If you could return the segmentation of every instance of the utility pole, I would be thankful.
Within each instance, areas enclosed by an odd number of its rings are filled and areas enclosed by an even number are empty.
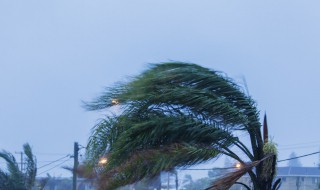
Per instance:
[[[178,190],[178,184],[179,186],[178,181],[178,171],[176,170],[174,171],[175,175],[175,180],[176,186],[176,190]]]
[[[23,159],[23,154],[25,154],[21,151],[19,152],[15,152],[16,154],[20,154],[21,156],[21,164],[20,162],[21,166],[21,172],[23,172],[23,167],[24,169],[23,164],[24,166]]]
[[[76,190],[77,188],[77,169],[79,164],[78,160],[78,156],[79,146],[77,142],[74,142],[74,160],[73,175],[73,190]]]
[[[167,172],[167,190],[171,189],[170,188],[169,186],[170,184],[170,172]]]

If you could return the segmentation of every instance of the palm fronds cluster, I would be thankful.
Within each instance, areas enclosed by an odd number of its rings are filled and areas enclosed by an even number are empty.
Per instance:
[[[7,165],[7,169],[5,170],[0,169],[0,190],[31,190],[35,182],[36,174],[37,170],[36,159],[32,152],[31,148],[29,144],[24,144],[23,147],[23,152],[25,156],[25,159],[23,160],[23,164],[25,167],[23,171],[19,168],[19,164],[11,153],[4,150],[0,152],[0,158],[4,159],[5,160]]]
[[[230,189],[232,185],[236,183],[238,179],[240,179],[242,176],[250,171],[260,163],[260,161],[253,161],[255,162],[246,163],[242,164],[241,168],[237,169],[234,171],[229,173],[215,181],[214,180],[213,184],[209,187],[204,190],[223,190]],[[249,188],[248,186],[245,187]]]
[[[264,141],[261,132],[261,124],[259,120],[259,113],[256,108],[254,101],[242,91],[240,87],[222,73],[205,68],[195,64],[176,62],[154,64],[147,70],[140,75],[127,82],[117,84],[105,90],[102,95],[86,105],[87,110],[105,110],[115,106],[120,109],[120,113],[106,117],[93,128],[87,147],[87,164],[92,168],[96,168],[99,158],[104,157],[108,159],[108,163],[100,167],[97,173],[100,189],[114,189],[120,186],[136,182],[146,177],[152,177],[163,171],[168,171],[178,167],[185,167],[217,158],[224,154],[242,163],[249,161],[253,162],[263,159],[265,155],[263,151]],[[263,189],[261,174],[263,167],[262,163],[256,166],[256,172],[248,170],[250,176],[256,189]],[[251,147],[247,147],[236,135],[236,131],[246,132],[250,136]],[[230,149],[231,145],[237,148],[246,156],[241,158]]]

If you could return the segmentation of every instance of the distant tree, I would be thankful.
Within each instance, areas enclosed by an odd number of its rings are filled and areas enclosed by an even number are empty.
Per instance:
[[[189,174],[188,174],[186,175],[185,176],[183,181],[183,185],[182,189],[185,190],[195,190],[204,189],[209,186],[211,181],[213,180],[207,177],[203,178],[201,178],[199,179],[194,181],[192,178],[193,177]]]
[[[226,170],[216,169],[212,169],[214,170],[209,170],[208,172],[208,176],[211,180],[211,181],[220,178],[218,177],[222,177],[226,172]]]
[[[44,182],[43,186],[40,188],[44,189],[45,188],[51,190],[63,190],[72,189],[72,180],[70,179],[62,179],[50,176],[48,173],[46,178],[43,178]],[[80,188],[78,189],[80,190]]]
[[[43,190],[46,186],[49,180],[49,176],[47,177],[46,177],[38,179],[36,185],[38,189],[39,187],[39,190]]]
[[[183,184],[183,188],[181,189],[186,190],[196,190],[195,185],[194,187],[194,182],[191,175],[190,174],[186,174],[184,177],[182,184]]]
[[[193,183],[193,180],[191,175],[189,174],[187,174],[184,176],[183,183]]]
[[[134,189],[148,189],[157,190],[161,190],[161,175],[157,175],[157,176],[150,178],[145,178],[142,180],[138,182],[133,185],[134,187]]]
[[[7,167],[6,171],[0,169],[0,189],[3,190],[31,190],[35,182],[36,172],[37,172],[36,159],[32,152],[30,145],[27,143],[23,145],[23,149],[25,156],[26,156],[24,160],[25,170],[21,171],[17,162],[15,158],[11,153],[4,150],[0,152],[0,158],[4,159],[7,163]]]
[[[297,159],[292,159],[288,161],[288,166],[291,167],[302,167],[302,165],[300,161],[298,160],[300,159],[295,158]],[[289,158],[293,158],[297,157],[296,153],[294,152],[292,152],[289,157]]]
[[[150,178],[145,178],[142,180],[133,184],[132,184],[117,188],[117,190],[130,190],[134,189],[139,190],[161,190],[161,175],[157,175],[157,176]]]
[[[195,185],[197,188],[197,190],[202,189],[200,190],[207,188],[210,184],[212,180],[210,178],[206,177],[205,178],[201,178],[195,181],[194,187]]]

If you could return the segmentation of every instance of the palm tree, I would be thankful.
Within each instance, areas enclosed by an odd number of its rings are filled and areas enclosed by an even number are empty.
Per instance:
[[[34,184],[36,175],[37,168],[36,167],[36,161],[35,157],[32,152],[30,145],[27,143],[23,145],[23,150],[26,157],[24,161],[25,169],[25,171],[21,171],[17,162],[14,156],[9,152],[5,151],[1,151],[0,154],[0,158],[2,158],[6,161],[7,165],[7,170],[5,171],[0,169],[0,189],[21,190],[31,190]]]
[[[253,100],[242,91],[240,87],[222,73],[205,68],[198,65],[178,62],[170,62],[171,63],[154,64],[147,70],[140,75],[126,82],[117,84],[105,90],[102,95],[86,105],[86,109],[95,111],[108,109],[115,106],[120,109],[121,113],[109,116],[101,120],[93,129],[87,147],[87,162],[89,167],[94,168],[99,158],[106,157],[109,161],[97,172],[100,189],[111,189],[138,181],[144,178],[157,175],[162,171],[170,171],[176,168],[189,166],[211,160],[224,154],[238,161],[242,164],[241,168],[213,183],[209,189],[227,189],[247,172],[252,180],[255,190],[271,190],[274,179],[275,159],[276,150],[274,144],[268,142],[266,122],[264,128],[264,138],[261,132],[261,124],[259,120],[259,113]],[[240,132],[248,134],[250,138],[250,148],[245,145],[238,136]],[[239,157],[231,147],[239,149],[246,157]],[[229,185],[222,185],[225,181]],[[251,169],[255,166],[255,171]]]

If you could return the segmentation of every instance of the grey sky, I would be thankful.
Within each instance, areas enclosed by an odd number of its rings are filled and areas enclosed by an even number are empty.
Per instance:
[[[105,86],[139,73],[145,69],[147,64],[172,60],[192,62],[203,66],[222,71],[240,83],[245,76],[251,96],[257,101],[260,112],[267,111],[270,133],[279,145],[280,159],[287,158],[293,150],[298,155],[319,151],[319,106],[320,88],[319,84],[320,62],[320,1],[316,0],[302,1],[298,0],[268,1],[243,1],[233,0],[229,1],[153,0],[118,1],[100,0],[72,0],[42,1],[38,0],[18,1],[0,0],[0,148],[13,152],[20,151],[23,143],[29,142],[38,158],[39,166],[68,154],[72,154],[74,141],[78,141],[81,145],[85,145],[91,129],[101,114],[86,112],[81,107],[81,100],[90,100],[99,94]],[[319,160],[317,155],[300,160],[306,166],[311,166]],[[67,175],[63,170],[58,169],[48,172],[53,175]]]

